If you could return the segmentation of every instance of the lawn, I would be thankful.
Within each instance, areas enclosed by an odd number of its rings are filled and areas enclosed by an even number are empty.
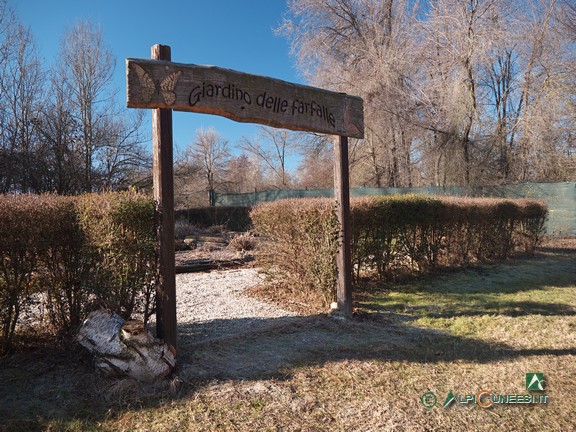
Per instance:
[[[576,392],[576,244],[574,239],[565,247],[544,247],[533,257],[433,275],[399,284],[377,287],[357,295],[358,314],[354,320],[346,321],[320,315],[277,319],[276,325],[263,332],[233,337],[208,344],[195,344],[190,329],[180,328],[180,367],[174,379],[148,387],[129,380],[108,380],[94,374],[89,358],[76,347],[44,338],[30,339],[27,348],[0,360],[0,430],[209,431],[249,431],[272,430],[330,431],[537,430],[563,431],[572,429]],[[499,395],[542,394],[548,397],[546,404],[499,404],[485,409],[476,404],[451,403],[447,409],[442,406],[450,391],[456,396],[475,395],[482,389]],[[526,373],[544,373],[545,392],[526,390]],[[424,407],[421,398],[427,391],[436,394],[437,404],[431,408]]]

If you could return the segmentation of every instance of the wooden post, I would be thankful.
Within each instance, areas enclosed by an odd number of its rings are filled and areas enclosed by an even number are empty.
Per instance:
[[[340,232],[336,259],[338,275],[337,284],[337,298],[338,310],[348,317],[352,317],[352,276],[351,253],[350,201],[349,186],[348,138],[344,136],[338,136],[334,143],[334,190],[337,209],[337,217],[340,224]]]
[[[177,349],[176,295],[175,278],[174,210],[173,173],[172,109],[154,109],[152,115],[153,161],[153,182],[155,209],[155,223],[157,239],[156,254],[157,287],[156,306],[156,330],[157,336]],[[169,46],[155,45],[151,49],[151,58],[157,60],[171,60],[171,51]]]

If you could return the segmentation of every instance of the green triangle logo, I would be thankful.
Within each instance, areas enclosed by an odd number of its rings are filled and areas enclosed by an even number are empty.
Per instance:
[[[443,406],[443,408],[447,408],[451,403],[455,401],[455,397],[452,391],[450,391],[445,400]]]
[[[526,373],[526,389],[530,391],[544,391],[544,378],[543,373]]]

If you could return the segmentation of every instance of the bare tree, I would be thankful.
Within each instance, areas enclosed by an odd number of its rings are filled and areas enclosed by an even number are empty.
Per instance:
[[[305,154],[298,168],[298,180],[299,187],[307,188],[330,188],[334,186],[333,173],[333,149],[328,143],[323,147],[308,150]]]
[[[259,161],[252,155],[243,153],[238,156],[231,157],[227,165],[227,179],[225,189],[227,193],[246,193],[256,191],[265,187],[264,173],[260,166]]]
[[[429,159],[428,168],[435,184],[447,184],[454,183],[468,185],[477,182],[482,175],[482,167],[479,166],[478,159],[482,159],[485,151],[481,128],[485,94],[479,84],[487,53],[491,51],[494,39],[498,34],[495,24],[500,16],[499,2],[494,0],[439,0],[432,3],[426,20],[421,22],[422,32],[421,38],[426,42],[420,55],[425,67],[425,74],[420,76],[418,89],[421,102],[422,112],[429,130],[427,139],[423,140],[425,156]]]
[[[291,181],[288,164],[288,156],[292,154],[296,148],[297,144],[297,134],[283,129],[277,129],[262,126],[258,128],[258,136],[252,140],[243,136],[240,146],[245,152],[252,155],[264,165],[271,175],[271,186],[281,189],[285,189],[291,187]]]
[[[0,191],[35,192],[54,191],[67,194],[109,188],[124,187],[137,180],[136,173],[141,173],[149,163],[148,153],[142,146],[146,139],[140,132],[143,114],[139,112],[128,115],[116,103],[111,79],[115,62],[110,50],[105,46],[101,32],[87,22],[78,23],[64,35],[57,64],[49,74],[44,73],[30,29],[23,27],[6,1],[0,0]]]
[[[142,144],[148,141],[147,136],[140,133],[144,117],[144,111],[137,111],[130,114],[118,115],[107,121],[106,138],[101,149],[98,153],[96,168],[100,175],[99,188],[124,188],[138,183],[151,172],[152,157]]]
[[[46,117],[45,134],[56,150],[56,161],[61,162],[69,153],[81,168],[80,186],[83,191],[125,187],[140,180],[138,173],[146,172],[150,158],[143,146],[147,139],[140,131],[143,119],[143,112],[127,114],[125,108],[120,110],[116,102],[112,78],[115,66],[115,60],[110,49],[105,43],[101,30],[89,22],[80,22],[67,30],[62,39],[60,54],[60,62],[53,73],[52,84],[52,113]],[[75,178],[73,189],[77,189],[77,182]]]
[[[411,82],[410,77],[417,66],[409,58],[416,42],[409,37],[415,22],[416,10],[411,2],[403,0],[333,0],[322,2],[311,0],[294,0],[289,2],[290,13],[279,31],[289,38],[299,67],[312,83],[338,91],[343,91],[361,96],[364,100],[366,139],[358,143],[353,141],[353,178],[355,182],[377,186],[395,186],[412,184],[412,127],[406,119],[415,116],[415,107],[410,95]]]
[[[50,80],[47,91],[46,101],[41,114],[36,120],[35,124],[39,137],[49,149],[47,163],[50,168],[50,176],[49,180],[50,190],[60,194],[67,194],[80,193],[82,189],[82,172],[81,168],[82,160],[75,148],[80,131],[79,123],[73,113],[72,100],[69,87],[61,81],[65,78],[53,69],[50,74]]]
[[[216,193],[226,182],[226,171],[227,165],[230,159],[230,152],[228,142],[223,137],[219,135],[214,128],[197,130],[195,139],[188,149],[192,163],[198,167],[205,186],[204,191],[208,192],[209,202],[210,206],[215,206],[215,201]]]
[[[41,66],[37,55],[33,38],[29,29],[24,27],[15,19],[5,31],[10,37],[2,42],[7,45],[4,51],[3,67],[0,82],[0,101],[1,105],[0,132],[0,186],[2,191],[33,192],[47,190],[44,180],[47,174],[45,163],[45,149],[40,141],[35,127],[40,114],[43,97],[43,84]]]
[[[13,32],[13,24],[17,21],[13,11],[6,0],[0,0],[0,66],[3,66],[6,62],[10,54],[12,44]],[[3,67],[0,71],[0,78],[3,74]]]
[[[563,178],[563,167],[573,152],[573,126],[574,72],[573,27],[575,13],[573,3],[567,0],[431,0],[422,2],[406,0],[290,0],[288,15],[279,31],[290,39],[298,67],[312,83],[363,97],[366,131],[364,141],[351,140],[351,176],[353,183],[377,186],[407,186],[425,183],[442,185],[524,181]]]
[[[82,167],[83,173],[82,186],[84,191],[92,191],[97,183],[94,171],[94,159],[98,151],[105,146],[107,125],[111,120],[111,113],[113,105],[113,95],[111,91],[111,84],[115,63],[111,50],[105,44],[101,30],[97,28],[90,22],[79,22],[65,32],[62,40],[60,52],[60,75],[64,78],[61,83],[68,87],[67,91],[72,96],[73,108],[79,127],[79,134],[77,138],[79,146],[78,150],[82,155]]]
[[[191,153],[190,146],[182,150],[175,146],[174,163],[174,194],[175,208],[181,209],[195,207],[200,205],[205,206],[207,201],[203,178],[201,174],[201,167],[194,161]],[[152,190],[152,179],[150,178],[147,184],[148,189]]]

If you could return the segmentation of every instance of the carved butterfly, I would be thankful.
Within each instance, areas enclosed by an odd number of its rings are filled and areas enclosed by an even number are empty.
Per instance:
[[[155,82],[145,69],[135,63],[134,67],[140,83],[140,94],[144,103],[150,102],[154,94],[157,92],[158,88]],[[159,84],[160,90],[167,105],[173,105],[176,100],[176,94],[174,91],[178,79],[182,73],[181,71],[176,71],[165,77]]]

